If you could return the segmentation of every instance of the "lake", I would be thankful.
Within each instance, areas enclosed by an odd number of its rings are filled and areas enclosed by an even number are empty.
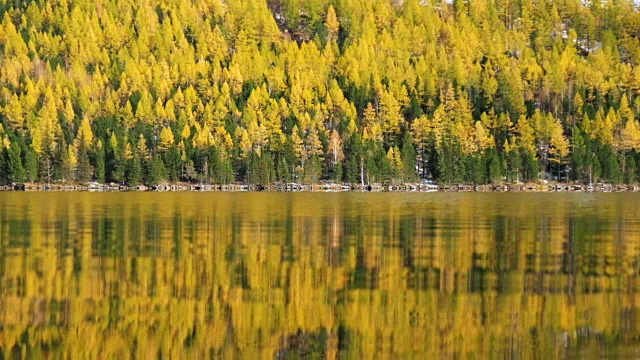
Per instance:
[[[492,358],[542,358],[598,356],[640,357],[640,194],[425,193],[10,193],[0,193],[0,356],[6,358],[278,358],[440,358],[463,357]]]

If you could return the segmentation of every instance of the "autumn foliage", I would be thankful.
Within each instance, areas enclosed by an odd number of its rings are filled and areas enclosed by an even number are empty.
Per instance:
[[[637,182],[640,141],[640,43],[640,15],[632,1],[472,1],[454,1],[260,0],[146,1],[114,0],[86,1],[57,0],[51,1],[6,2],[0,5],[0,182],[108,182],[151,185],[166,181],[221,183],[240,181],[252,183],[339,181],[359,183],[413,181],[427,177],[443,183],[482,183],[535,181],[542,178],[563,181],[629,183]]]

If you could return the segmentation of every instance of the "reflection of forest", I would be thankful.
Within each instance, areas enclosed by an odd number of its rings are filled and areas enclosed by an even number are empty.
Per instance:
[[[565,195],[445,194],[416,195],[382,194],[37,194],[0,194],[0,346],[6,357],[13,355],[32,358],[50,354],[74,358],[125,357],[149,358],[216,357],[234,354],[250,358],[283,357],[325,353],[329,357],[368,358],[375,354],[400,356],[411,353],[422,359],[474,354],[495,357],[542,354],[544,358],[581,354],[636,354],[640,344],[640,223],[636,218],[640,205],[636,194]]]

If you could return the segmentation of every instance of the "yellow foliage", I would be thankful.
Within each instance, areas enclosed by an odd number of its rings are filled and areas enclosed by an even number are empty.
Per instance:
[[[141,159],[145,160],[149,159],[151,155],[148,148],[146,143],[146,139],[143,134],[140,134],[137,144],[136,150],[138,155]]]
[[[161,131],[160,135],[159,150],[163,152],[166,151],[173,146],[175,142],[172,130],[168,127],[164,127]]]
[[[565,136],[564,136],[562,127],[559,123],[553,128],[552,132],[550,146],[551,144],[550,154],[556,156],[550,160],[560,163],[567,157],[569,153],[569,143]]]
[[[85,115],[83,118],[78,131],[77,139],[78,145],[88,148],[92,145],[94,136],[89,120]]]

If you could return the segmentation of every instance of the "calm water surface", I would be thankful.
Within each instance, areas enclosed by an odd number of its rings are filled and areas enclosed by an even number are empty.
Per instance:
[[[640,357],[640,194],[473,194],[153,193],[1,193],[0,198],[0,358],[284,358],[448,358],[452,357],[503,358],[541,358],[596,356]]]

